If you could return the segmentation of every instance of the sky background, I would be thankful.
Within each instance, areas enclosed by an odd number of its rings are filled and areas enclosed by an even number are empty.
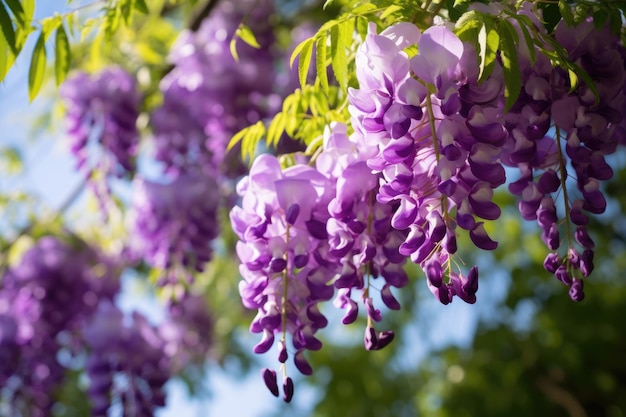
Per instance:
[[[30,54],[35,39],[31,39],[0,88],[0,148],[7,145],[16,146],[22,151],[25,164],[24,173],[16,178],[0,179],[0,191],[23,190],[40,196],[44,206],[53,209],[59,207],[82,182],[81,176],[75,172],[73,159],[66,149],[61,123],[57,121],[51,130],[46,130],[32,137],[32,121],[54,109],[55,93],[53,82],[48,82],[34,103],[28,103],[27,78]],[[199,400],[189,399],[183,384],[175,382],[169,384],[168,406],[156,415],[160,417],[226,416],[236,413],[237,417],[262,417],[281,406],[282,401],[274,398],[266,389],[260,376],[260,368],[244,379],[236,379],[215,365],[209,365],[206,384],[212,396]],[[478,316],[487,310],[489,295],[482,293],[485,305],[479,309],[458,302],[448,306],[442,306],[434,301],[424,307],[430,312],[431,330],[426,336],[423,331],[407,329],[399,336],[407,347],[405,365],[415,365],[427,355],[428,349],[451,343],[462,345],[467,343],[474,330]],[[138,309],[157,321],[161,313],[156,302],[150,296],[138,295],[132,281],[126,280],[125,291],[119,301],[121,307],[128,311]],[[50,16],[56,11],[65,10],[65,1],[55,0],[38,0],[36,12],[37,18]],[[317,394],[297,385],[296,399],[299,409],[308,409]],[[84,210],[86,202],[84,194],[72,206],[70,212]],[[492,286],[491,297],[498,298],[503,294],[506,284]],[[265,359],[267,366],[275,367],[273,349]],[[501,277],[494,276],[485,278],[493,282],[507,282]],[[256,341],[256,336],[245,336],[251,347]],[[326,329],[330,335],[341,330]],[[236,308],[243,308],[237,301]]]

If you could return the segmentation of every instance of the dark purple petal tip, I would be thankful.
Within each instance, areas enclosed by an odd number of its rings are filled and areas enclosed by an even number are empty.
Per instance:
[[[277,383],[277,377],[275,371],[268,368],[262,369],[262,376],[264,380],[265,384],[269,390],[275,397],[279,397],[279,391]]]

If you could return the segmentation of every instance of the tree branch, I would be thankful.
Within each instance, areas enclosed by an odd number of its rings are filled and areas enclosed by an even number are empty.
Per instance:
[[[199,29],[204,19],[209,16],[211,12],[214,8],[219,2],[219,0],[208,0],[205,4],[203,8],[198,11],[193,17],[189,25],[189,29],[195,32]]]

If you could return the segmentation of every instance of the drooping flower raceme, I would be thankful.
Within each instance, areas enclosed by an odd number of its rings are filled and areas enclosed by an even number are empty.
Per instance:
[[[78,333],[89,320],[102,300],[111,301],[119,287],[112,264],[102,256],[77,242],[69,243],[53,237],[44,237],[25,253],[20,262],[9,270],[3,278],[0,293],[0,378],[0,397],[9,408],[9,415],[50,416],[54,393],[63,381],[65,369],[59,361],[58,354],[61,349],[77,350],[81,343]]]
[[[393,338],[393,331],[375,333],[373,323],[382,320],[381,311],[375,308],[372,293],[378,280],[385,281],[380,291],[383,303],[390,309],[399,310],[400,305],[393,295],[391,289],[405,286],[409,280],[403,268],[406,258],[399,253],[399,247],[407,234],[391,228],[393,206],[376,201],[380,175],[372,173],[365,161],[374,149],[356,141],[360,137],[356,134],[352,139],[347,136],[347,126],[335,122],[325,132],[323,145],[325,150],[316,158],[316,168],[329,179],[332,186],[333,197],[328,206],[329,218],[326,225],[328,240],[327,257],[339,266],[334,286],[339,290],[333,304],[346,310],[343,323],[348,324],[357,320],[358,304],[351,298],[353,291],[359,292],[368,317],[364,344],[368,350],[377,350],[387,345]]]
[[[242,277],[240,291],[245,307],[259,310],[250,328],[253,333],[262,333],[262,339],[255,347],[255,353],[264,353],[272,347],[278,334],[278,360],[284,364],[288,358],[287,335],[291,335],[294,363],[299,371],[307,375],[313,372],[304,355],[305,350],[319,350],[322,345],[314,333],[327,325],[327,319],[319,312],[318,303],[331,300],[338,288],[335,305],[346,310],[343,324],[353,323],[357,317],[359,301],[363,303],[368,319],[364,342],[369,350],[382,349],[395,337],[392,331],[376,332],[373,323],[381,321],[381,313],[374,305],[375,280],[383,281],[380,293],[383,303],[393,310],[400,307],[390,288],[406,286],[408,279],[402,267],[406,259],[397,251],[406,233],[390,229],[393,206],[375,200],[380,175],[371,173],[364,160],[369,154],[367,145],[350,141],[345,124],[333,124],[324,134],[324,151],[317,156],[315,169],[307,165],[297,164],[283,170],[275,156],[261,155],[254,161],[249,175],[240,182],[237,190],[243,201],[231,210],[231,223],[240,240],[237,245]],[[279,393],[275,370],[265,369],[262,377],[275,396]],[[293,385],[283,365],[283,398],[289,402],[293,393]],[[354,291],[360,293],[360,300],[352,299]]]
[[[569,295],[575,302],[584,299],[583,281],[593,270],[594,242],[587,232],[588,214],[599,214],[605,211],[606,202],[600,187],[601,181],[610,179],[614,173],[604,158],[615,151],[620,141],[626,74],[623,47],[607,26],[597,29],[590,18],[574,28],[560,21],[555,30],[556,39],[569,53],[569,57],[586,71],[595,84],[597,97],[589,85],[582,82],[572,90],[570,77],[564,69],[552,67],[546,57],[538,51],[536,62],[527,62],[522,69],[525,79],[519,100],[507,116],[507,128],[511,134],[509,149],[504,159],[509,165],[517,166],[521,174],[518,180],[510,184],[509,190],[520,197],[519,208],[523,218],[537,221],[542,231],[542,239],[550,251],[544,262],[545,269],[570,288]],[[575,178],[576,188],[571,182],[568,178]],[[564,208],[559,215],[559,207]]]
[[[274,13],[273,2],[269,0],[255,1],[221,1],[196,32],[184,29],[174,44],[169,59],[175,67],[164,77],[160,84],[164,99],[162,106],[156,109],[150,118],[156,149],[156,159],[164,163],[167,171],[177,173],[199,168],[212,175],[219,173],[239,174],[242,169],[240,162],[226,160],[226,146],[233,134],[243,128],[268,116],[268,101],[271,95],[275,77],[274,64],[275,57],[273,49],[274,39],[270,16]],[[239,62],[234,59],[230,50],[230,42],[248,10],[252,12],[246,21],[261,47],[257,49],[237,40]]]
[[[351,120],[357,134],[362,136],[364,142],[377,148],[377,153],[366,161],[369,167],[383,177],[377,197],[378,202],[397,204],[391,223],[393,229],[408,231],[399,251],[421,265],[428,279],[429,288],[442,303],[448,304],[455,294],[468,302],[474,302],[477,285],[477,268],[472,268],[467,276],[456,271],[451,257],[456,251],[456,226],[467,230],[474,244],[481,249],[492,250],[498,245],[488,237],[482,222],[475,218],[494,220],[500,216],[500,208],[492,202],[493,189],[505,182],[504,170],[498,160],[500,147],[508,135],[499,118],[497,100],[486,100],[485,96],[496,96],[502,83],[497,79],[489,84],[494,91],[479,91],[475,80],[465,72],[463,64],[470,60],[462,42],[444,26],[434,26],[422,33],[412,24],[401,23],[388,28],[379,35],[372,23],[356,58],[359,89],[349,89]],[[410,59],[403,49],[418,44],[419,53]],[[494,71],[492,78],[502,74]]]
[[[326,237],[327,206],[330,200],[328,179],[314,169],[306,165],[298,165],[282,170],[277,159],[269,155],[261,155],[255,160],[248,175],[238,185],[238,192],[242,199],[242,205],[233,207],[230,217],[233,228],[240,239],[237,245],[237,252],[241,261],[240,272],[243,278],[239,286],[244,307],[259,310],[249,329],[254,333],[262,333],[262,339],[254,348],[255,353],[264,353],[271,348],[278,334],[278,360],[284,364],[288,360],[287,335],[291,335],[291,341],[295,351],[293,355],[295,365],[304,375],[313,372],[304,355],[304,350],[319,350],[322,344],[315,336],[316,331],[327,325],[327,319],[318,311],[318,303],[332,298],[334,291],[328,284],[335,274],[335,264],[326,260],[323,252],[327,250]],[[283,398],[289,402],[293,394],[293,383],[283,364]],[[274,394],[278,395],[276,372],[268,369],[264,371],[265,382]]]
[[[131,227],[134,232],[131,241],[131,252],[152,266],[169,271],[164,281],[176,280],[176,270],[181,267],[190,270],[202,271],[206,262],[212,258],[212,241],[218,235],[217,212],[219,198],[218,189],[214,180],[209,176],[191,173],[179,176],[169,183],[156,183],[137,177],[134,182],[134,189],[131,220]]]
[[[125,320],[123,313],[110,303],[101,303],[90,323],[84,328],[83,335],[90,350],[85,367],[89,382],[88,394],[92,405],[92,417],[106,417],[113,403],[117,403],[123,411],[123,415],[146,416],[153,416],[156,408],[165,406],[165,394],[164,385],[170,376],[170,362],[168,356],[163,353],[164,343],[156,331],[141,314],[135,312],[129,320]]]
[[[106,180],[99,180],[100,175],[106,177],[112,176],[121,177],[135,172],[135,160],[139,139],[136,123],[139,111],[140,96],[137,90],[135,80],[121,67],[111,66],[96,74],[91,75],[84,72],[76,72],[60,86],[59,91],[67,111],[66,118],[70,150],[76,159],[78,170],[91,180],[90,184],[96,193],[102,205],[110,193]]]

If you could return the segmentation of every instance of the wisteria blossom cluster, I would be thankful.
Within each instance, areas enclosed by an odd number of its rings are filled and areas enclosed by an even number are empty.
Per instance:
[[[157,408],[165,404],[164,383],[191,364],[203,360],[210,345],[211,318],[204,303],[195,296],[189,295],[178,302],[182,305],[171,305],[169,317],[157,326],[148,323],[145,317],[135,311],[130,320],[113,304],[119,291],[118,266],[77,239],[47,236],[42,238],[30,249],[26,251],[19,263],[7,270],[2,278],[0,292],[0,399],[3,415],[44,417],[49,416],[67,372],[85,360],[84,368],[87,379],[86,396],[90,402],[93,416],[107,416],[112,407],[122,411],[124,415],[152,416]]]
[[[270,101],[275,77],[274,64],[276,57],[272,48],[274,41],[272,27],[269,22],[269,17],[273,12],[273,2],[265,0],[259,2],[240,2],[228,1],[220,2],[196,32],[189,30],[184,30],[174,44],[169,58],[174,67],[161,81],[160,88],[163,93],[163,104],[152,113],[151,120],[156,150],[155,159],[164,163],[168,171],[179,172],[199,168],[213,175],[241,172],[242,166],[235,151],[227,161],[225,151],[230,138],[239,130],[270,115]],[[230,42],[248,10],[252,11],[245,22],[254,32],[260,48],[256,49],[241,41],[237,42],[238,61],[231,55]]]
[[[409,257],[425,271],[430,289],[442,303],[448,304],[455,294],[468,302],[474,302],[478,272],[474,266],[466,276],[457,269],[452,257],[457,251],[457,226],[468,231],[472,241],[479,249],[494,250],[497,244],[485,233],[484,222],[475,219],[496,220],[500,214],[500,208],[492,202],[493,189],[505,182],[505,172],[499,160],[500,149],[508,134],[499,119],[498,97],[502,90],[501,72],[495,71],[485,84],[477,86],[476,74],[465,73],[465,67],[472,67],[475,50],[464,48],[463,43],[446,27],[434,26],[422,33],[412,24],[401,23],[376,34],[374,25],[370,25],[370,31],[356,58],[359,89],[350,90],[350,108],[354,132],[377,151],[367,162],[372,171],[383,174],[377,199],[383,203],[396,203],[399,207],[393,213],[392,226],[398,230],[409,230],[399,252]],[[419,53],[410,59],[403,50],[417,44]]]
[[[90,350],[84,369],[90,381],[88,392],[92,406],[92,417],[106,417],[113,404],[117,402],[125,415],[153,416],[156,408],[165,406],[165,393],[163,387],[171,375],[168,357],[163,354],[164,341],[160,338],[155,328],[148,323],[145,317],[137,313],[132,314],[131,320],[125,320],[124,314],[111,303],[100,303],[98,310],[82,333]]]
[[[235,206],[231,212],[231,223],[240,240],[236,249],[242,262],[240,271],[244,279],[239,286],[245,307],[259,311],[250,328],[253,333],[262,333],[262,340],[253,348],[256,353],[268,352],[278,335],[278,360],[285,365],[289,356],[288,335],[295,350],[292,354],[296,368],[306,376],[313,372],[304,355],[305,350],[319,350],[323,345],[314,334],[329,323],[318,307],[318,303],[334,299],[334,304],[346,310],[342,323],[348,324],[357,320],[358,304],[352,297],[357,293],[369,319],[364,338],[367,349],[376,350],[385,347],[395,337],[392,331],[377,332],[373,324],[382,320],[381,310],[375,307],[373,293],[377,290],[384,304],[393,310],[401,307],[391,291],[391,287],[402,287],[409,281],[402,267],[405,261],[397,249],[404,238],[403,232],[391,230],[391,206],[377,202],[375,196],[378,185],[378,176],[370,171],[364,163],[365,154],[357,153],[358,144],[348,138],[345,125],[336,124],[325,133],[325,150],[318,156],[316,169],[304,163],[283,170],[275,156],[263,155],[256,159],[248,175],[237,185],[243,206]],[[267,369],[262,373],[267,386],[274,395],[279,394],[276,371]],[[282,365],[283,377],[283,399],[288,402],[293,394],[293,382],[287,374],[286,366]]]
[[[168,183],[157,183],[138,177],[134,180],[133,206],[131,225],[135,233],[131,238],[130,249],[136,257],[143,259],[151,266],[168,271],[163,279],[163,283],[170,281],[174,283],[177,279],[176,270],[202,271],[206,263],[212,258],[212,241],[218,234],[217,215],[219,192],[215,181],[212,177],[199,174],[182,174]]]
[[[62,84],[59,91],[66,109],[67,132],[69,140],[69,148],[76,160],[77,169],[86,176],[103,206],[110,193],[109,186],[106,180],[110,176],[121,177],[135,173],[135,162],[139,141],[139,134],[136,125],[141,98],[134,78],[120,67],[112,66],[92,75],[82,72],[76,72]]]
[[[570,297],[577,302],[584,298],[582,279],[593,271],[593,241],[585,229],[590,214],[601,214],[607,206],[599,184],[613,175],[605,159],[624,140],[625,50],[608,28],[596,29],[591,19],[574,28],[559,23],[555,36],[570,54],[570,59],[588,72],[598,91],[582,82],[573,87],[566,70],[556,68],[537,50],[531,59],[526,45],[519,46],[519,58],[524,88],[511,111],[505,111],[505,78],[500,59],[495,61],[489,75],[479,82],[477,47],[462,42],[447,26],[433,26],[422,32],[412,23],[399,23],[378,33],[373,22],[355,57],[358,88],[348,88],[351,135],[346,125],[334,124],[326,130],[322,151],[311,160],[296,157],[297,164],[284,168],[273,155],[259,155],[237,189],[242,204],[231,210],[231,223],[240,240],[236,248],[241,262],[240,293],[245,307],[259,311],[249,330],[263,335],[253,351],[264,354],[277,342],[285,402],[293,396],[293,382],[287,374],[286,361],[292,354],[297,369],[306,376],[313,371],[302,353],[322,348],[314,334],[328,323],[320,312],[319,303],[333,299],[334,305],[345,310],[343,324],[355,322],[360,301],[365,308],[367,323],[364,341],[367,350],[381,349],[393,339],[393,331],[376,332],[374,324],[382,319],[372,294],[376,288],[388,309],[401,308],[391,289],[403,287],[408,281],[403,266],[407,259],[419,265],[426,275],[428,288],[441,303],[448,304],[456,297],[474,304],[478,287],[478,267],[467,267],[456,255],[458,234],[466,232],[476,249],[495,250],[498,244],[488,235],[485,222],[498,220],[502,211],[493,199],[495,189],[507,182],[505,166],[518,168],[520,173],[509,180],[509,191],[518,196],[522,218],[539,222],[543,238],[550,251],[544,267],[570,288]],[[263,378],[271,393],[280,395],[276,370],[264,369]],[[294,350],[287,348],[289,336]]]
[[[55,388],[63,381],[65,369],[56,356],[63,347],[74,351],[80,344],[80,332],[96,309],[101,300],[111,300],[120,288],[112,264],[88,248],[76,247],[52,237],[44,237],[32,248],[25,253],[20,263],[5,273],[0,291],[0,321],[1,325],[0,356],[4,359],[0,368],[0,397],[3,403],[9,405],[8,415],[48,416],[54,401]]]
[[[606,159],[626,139],[626,122],[624,114],[626,79],[626,49],[620,44],[618,36],[611,33],[608,26],[597,29],[590,18],[573,28],[561,21],[555,29],[556,40],[569,52],[569,57],[590,75],[597,90],[597,97],[591,87],[582,82],[573,87],[568,72],[561,68],[553,68],[545,56],[538,54],[534,64],[528,59],[521,59],[524,87],[518,102],[505,117],[509,135],[504,162],[519,169],[520,178],[509,185],[509,190],[519,197],[519,210],[524,219],[537,221],[542,231],[542,239],[550,251],[544,262],[545,269],[569,287],[569,296],[576,301],[584,299],[583,280],[594,270],[593,257],[594,242],[585,229],[591,215],[602,214],[607,207],[600,183],[611,178],[614,174]],[[542,29],[536,20],[537,30]]]
[[[135,182],[130,225],[134,232],[130,252],[150,265],[167,271],[160,283],[175,283],[183,276],[191,282],[193,272],[203,270],[212,253],[212,242],[219,232],[217,215],[219,204],[230,193],[223,185],[228,177],[243,171],[243,166],[236,151],[227,156],[226,149],[231,136],[244,127],[269,115],[275,73],[273,69],[275,59],[273,31],[268,19],[273,12],[272,2],[264,1],[252,8],[251,1],[245,5],[222,1],[202,23],[197,31],[184,30],[172,47],[169,59],[173,65],[171,71],[161,80],[159,87],[163,95],[163,103],[151,113],[150,124],[156,160],[162,163],[164,178],[158,182],[136,177]],[[230,43],[247,10],[252,10],[247,18],[261,47],[256,49],[240,41],[237,45],[239,60],[235,60],[230,51]]]

